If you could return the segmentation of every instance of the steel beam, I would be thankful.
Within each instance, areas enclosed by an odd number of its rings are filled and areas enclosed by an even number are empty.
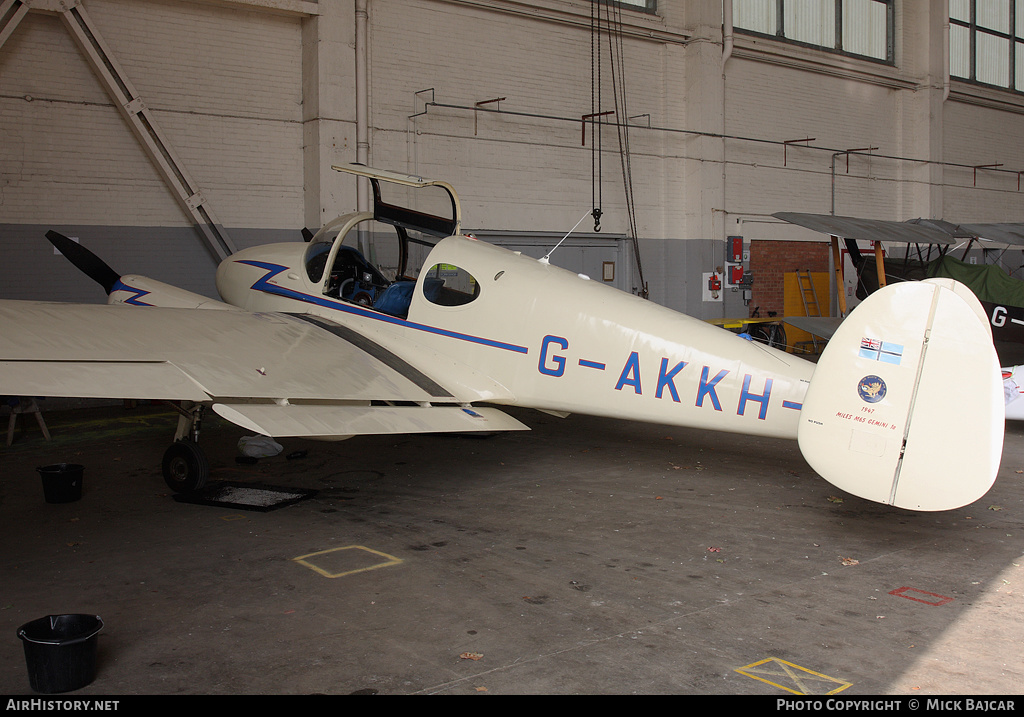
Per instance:
[[[0,5],[0,47],[2,47],[18,25],[23,17],[27,14],[30,8],[29,3],[22,0],[4,0]]]
[[[193,219],[197,228],[216,257],[222,260],[237,250],[235,246],[204,195],[190,175],[160,128],[158,122],[139,95],[95,26],[81,2],[70,2],[66,0],[60,4],[65,8],[58,14],[114,103],[182,207]]]

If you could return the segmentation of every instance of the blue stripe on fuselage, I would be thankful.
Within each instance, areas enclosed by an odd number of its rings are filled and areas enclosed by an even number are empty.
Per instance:
[[[252,260],[241,260],[237,262],[266,270],[268,272],[250,287],[254,290],[354,315],[391,324],[446,337],[524,354],[528,354],[529,350],[525,347],[448,330],[413,322],[361,308],[357,306],[329,299],[325,297],[306,294],[269,283],[274,276],[291,268],[285,266]]]

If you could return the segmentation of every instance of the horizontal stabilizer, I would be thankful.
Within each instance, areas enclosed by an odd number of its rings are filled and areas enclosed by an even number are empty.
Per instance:
[[[359,435],[449,432],[484,432],[518,430],[530,430],[524,424],[497,409],[489,408],[450,406],[375,406],[315,404],[308,405],[242,404],[214,403],[214,411],[224,418],[247,429],[272,437],[338,438]]]
[[[999,469],[1005,420],[1001,373],[988,326],[961,288],[938,282],[905,282],[884,287],[859,304],[837,329],[817,364],[801,411],[797,442],[811,467],[835,486],[863,498],[907,509],[933,511],[957,508],[977,500],[989,490]]]
[[[784,317],[784,322],[804,331],[825,339],[830,339],[835,332],[842,321],[842,318],[832,317],[818,317],[794,316],[792,317]]]

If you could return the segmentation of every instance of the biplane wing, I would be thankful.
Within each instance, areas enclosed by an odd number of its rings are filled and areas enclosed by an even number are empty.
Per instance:
[[[778,212],[771,216],[820,233],[845,239],[872,241],[950,245],[957,243],[959,237],[932,223],[866,219],[853,217],[791,212]]]

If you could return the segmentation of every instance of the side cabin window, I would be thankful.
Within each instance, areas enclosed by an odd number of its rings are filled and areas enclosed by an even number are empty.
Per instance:
[[[428,301],[436,305],[453,307],[465,305],[476,299],[479,295],[479,284],[473,276],[466,270],[451,264],[438,263],[434,265],[429,269],[424,278],[424,295]]]

